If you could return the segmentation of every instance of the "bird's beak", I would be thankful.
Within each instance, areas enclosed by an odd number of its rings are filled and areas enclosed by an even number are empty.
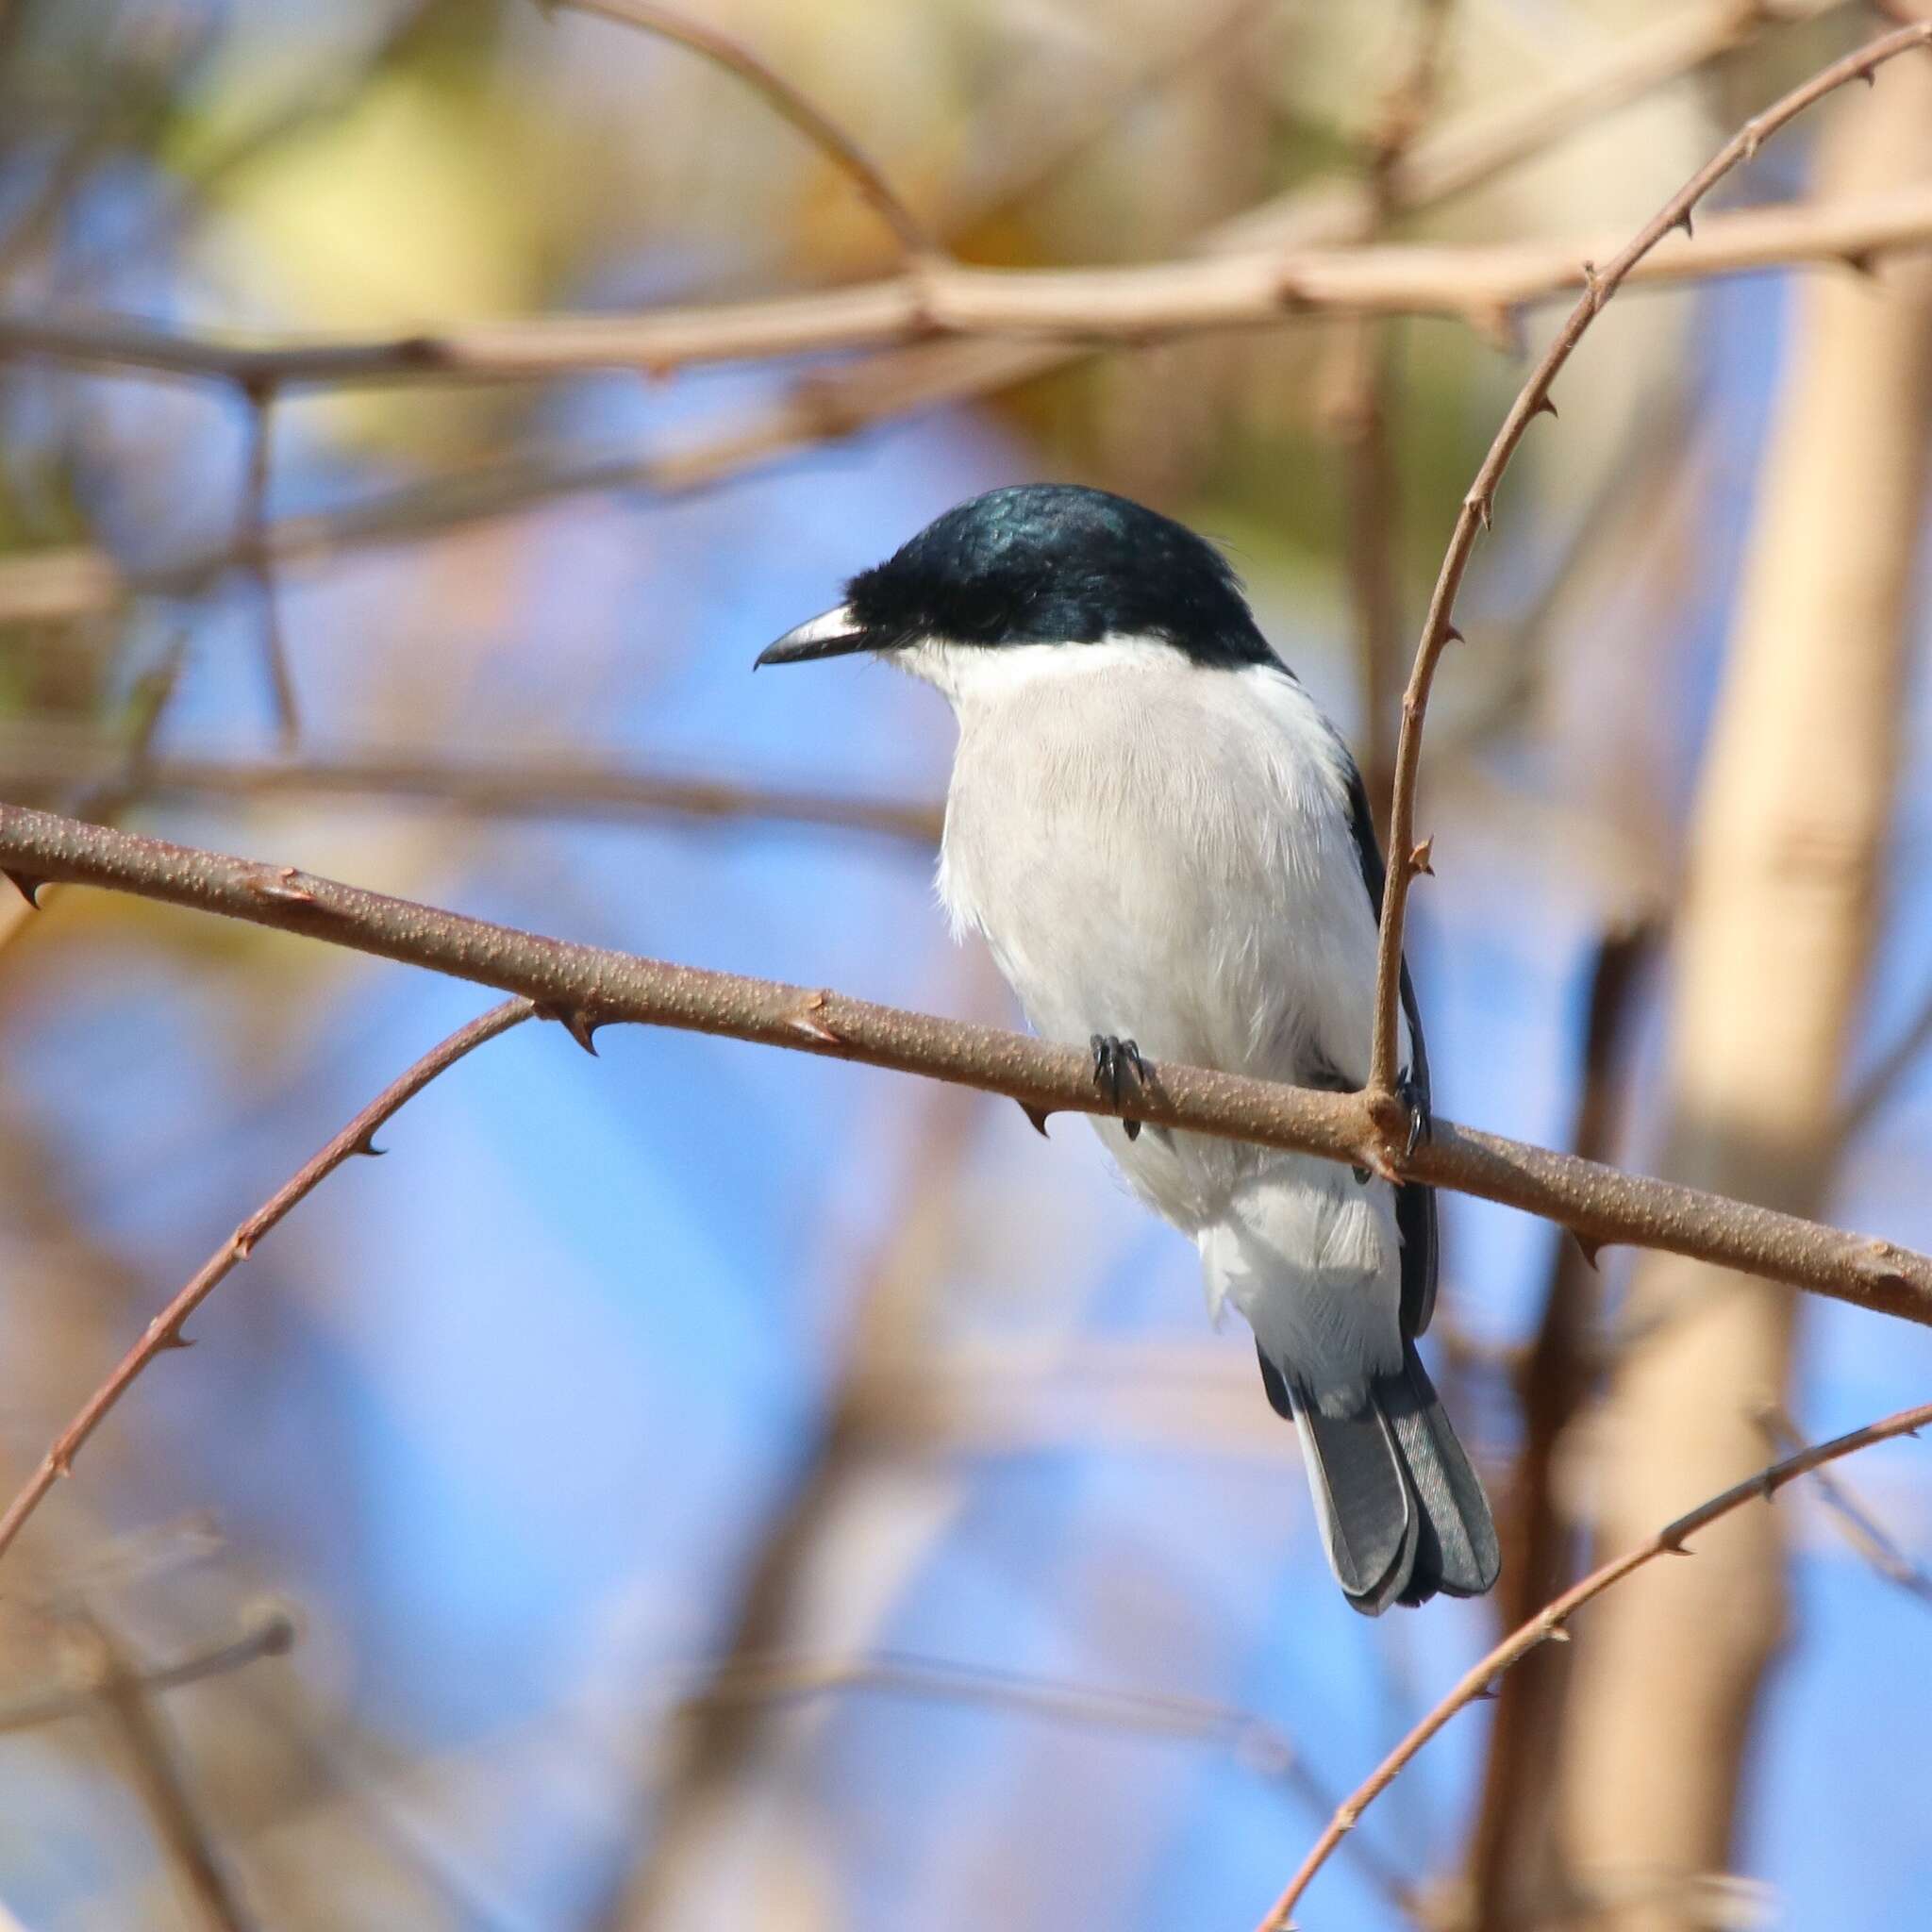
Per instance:
[[[754,669],[769,665],[799,662],[863,652],[873,647],[869,636],[846,606],[842,604],[797,626],[766,647],[755,661]]]

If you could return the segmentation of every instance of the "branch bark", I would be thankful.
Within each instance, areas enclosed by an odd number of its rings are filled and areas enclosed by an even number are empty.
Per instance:
[[[1395,1104],[1403,928],[1409,884],[1426,865],[1426,849],[1416,844],[1414,817],[1424,721],[1436,669],[1449,641],[1457,636],[1453,620],[1456,599],[1479,533],[1490,527],[1500,479],[1535,417],[1555,410],[1550,391],[1557,375],[1593,320],[1647,256],[1676,227],[1691,228],[1693,211],[1706,194],[1738,165],[1755,157],[1764,141],[1824,96],[1857,78],[1873,82],[1877,67],[1908,53],[1932,47],[1932,21],[1899,27],[1828,66],[1752,119],[1669,200],[1602,271],[1584,263],[1585,291],[1517,396],[1461,505],[1428,611],[1403,707],[1398,739],[1387,876],[1383,902],[1369,1088],[1391,1140],[1407,1133],[1407,1108]]]
[[[140,1374],[161,1352],[186,1345],[180,1333],[186,1320],[286,1215],[333,1172],[355,1155],[376,1155],[372,1137],[410,1098],[472,1050],[532,1016],[535,1008],[527,999],[511,998],[464,1025],[426,1054],[364,1108],[237,1228],[163,1309],[57,1439],[0,1519],[0,1557],[4,1556],[42,1501],[60,1478],[70,1474],[75,1457]]]
[[[598,1024],[626,1021],[706,1032],[935,1077],[1010,1096],[1035,1111],[1109,1112],[1084,1050],[858,1000],[835,992],[675,964],[541,936],[346,886],[297,870],[170,843],[8,805],[0,805],[0,865],[19,881],[89,883],[317,939],[521,994],[586,1040]],[[1438,1120],[1432,1135],[1391,1163],[1397,1175],[1483,1196],[1559,1222],[1595,1245],[1624,1243],[1690,1255],[1932,1325],[1932,1257],[1882,1241]],[[1332,1094],[1170,1063],[1156,1068],[1130,1106],[1142,1122],[1307,1152],[1356,1166],[1381,1156],[1381,1133],[1366,1094]]]
[[[1488,1694],[1496,1678],[1545,1641],[1569,1640],[1568,1622],[1580,1607],[1663,1555],[1691,1555],[1684,1546],[1690,1537],[1758,1500],[1767,1503],[1788,1483],[1816,1468],[1864,1448],[1932,1425],[1932,1403],[1900,1412],[1770,1465],[1674,1519],[1640,1546],[1606,1564],[1552,1602],[1478,1660],[1342,1804],[1277,1901],[1261,1922],[1257,1932],[1290,1932],[1293,1911],[1316,1874],[1367,1809],[1456,1714]],[[1653,1761],[1664,1755],[1653,1748]]]
[[[1771,434],[1693,824],[1674,961],[1665,1171],[1678,1178],[1801,1213],[1816,1212],[1831,1184],[1843,1073],[1878,929],[1884,853],[1895,806],[1932,410],[1932,276],[1918,272],[1880,291],[1818,284],[1804,291]],[[1760,1511],[1725,1525],[1700,1564],[1653,1573],[1607,1605],[1577,1657],[1557,1769],[1562,1850],[1581,1895],[1615,1899],[1637,1873],[1675,1885],[1690,1874],[1727,1869],[1760,1688],[1786,1637],[1785,1548],[1775,1519]],[[1783,1293],[1737,1292],[1722,1272],[1649,1258],[1635,1272],[1627,1315],[1645,1339],[1621,1353],[1607,1403],[1595,1514],[1603,1544],[1618,1548],[1642,1524],[1751,1467],[1763,1454],[1756,1415],[1782,1396],[1793,1369],[1795,1302]],[[1873,104],[1850,103],[1828,128],[1820,161],[1825,191],[1856,196],[1875,181],[1932,180],[1932,62],[1889,75]],[[1645,1902],[1606,1906],[1591,1922],[1625,1932],[1676,1932],[1697,1921],[1679,1889]]]
[[[827,291],[618,315],[562,314],[457,324],[433,332],[262,341],[179,330],[116,314],[0,317],[0,358],[43,358],[103,370],[291,389],[430,381],[517,381],[588,371],[641,370],[656,376],[692,367],[976,338],[1079,350],[1208,332],[1277,325],[1312,315],[1450,317],[1507,341],[1512,311],[1580,290],[1591,300],[1591,262],[1611,254],[1617,238],[1595,233],[1557,242],[1468,245],[1417,243],[1340,248],[1275,244],[1121,267],[1007,270],[950,263]],[[1794,203],[1713,216],[1682,249],[1625,270],[1634,282],[1663,287],[1803,263],[1866,267],[1887,254],[1932,247],[1932,192],[1913,187],[1832,207]]]
[[[709,486],[913,409],[978,396],[1064,365],[1084,351],[1065,344],[982,341],[944,342],[873,357],[853,370],[809,377],[755,418],[693,448],[651,459],[608,458],[542,465],[515,460],[401,489],[338,511],[274,520],[263,532],[264,550],[278,566],[313,565],[345,551],[408,541],[481,521],[508,517],[571,494],[638,489],[673,496]],[[1202,240],[1203,252],[1346,246],[1370,235],[1384,213],[1410,213],[1479,187],[1594,117],[1749,43],[1763,28],[1835,12],[1844,0],[1696,0],[1589,63],[1562,68],[1551,81],[1497,104],[1469,110],[1422,137],[1389,171],[1377,196],[1359,181],[1328,181],[1299,189],[1215,226]],[[158,568],[131,571],[94,547],[74,546],[0,559],[0,621],[74,618],[107,609],[129,594],[192,594],[248,559],[225,544]]]

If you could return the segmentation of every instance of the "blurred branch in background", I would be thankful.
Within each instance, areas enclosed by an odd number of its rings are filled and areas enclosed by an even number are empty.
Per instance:
[[[1694,819],[1686,895],[1675,924],[1667,1170],[1687,1180],[1803,1213],[1826,1199],[1845,1061],[1877,932],[1879,872],[1892,819],[1925,486],[1925,419],[1932,407],[1932,279],[1922,270],[1895,277],[1885,294],[1839,281],[1807,287],[1793,331]],[[1726,1867],[1758,1688],[1785,1635],[1784,1541],[1770,1512],[1749,1512],[1713,1538],[1703,1562],[1654,1572],[1594,1616],[1573,1679],[1561,1763],[1564,1851],[1586,1892],[1639,1874],[1687,1874]],[[1760,1454],[1755,1413],[1789,1386],[1795,1307],[1788,1294],[1728,1293],[1725,1276],[1678,1261],[1642,1264],[1630,1291],[1631,1318],[1679,1311],[1618,1360],[1595,1512],[1600,1542],[1614,1549],[1660,1513],[1737,1474]],[[1932,178],[1932,62],[1911,61],[1830,125],[1821,174],[1827,192],[1854,197],[1874,183]],[[1634,1908],[1608,1921],[1631,1928],[1687,1924],[1682,1910]]]
[[[1523,1431],[1500,1512],[1505,1561],[1495,1607],[1503,1627],[1517,1628],[1560,1593],[1576,1572],[1577,1535],[1558,1480],[1565,1433],[1584,1409],[1597,1376],[1599,1291],[1593,1257],[1574,1239],[1557,1241],[1536,1337],[1515,1377]],[[1554,1844],[1555,1795],[1545,1772],[1557,1747],[1571,1651],[1542,1647],[1527,1657],[1501,1684],[1488,1741],[1483,1790],[1469,1851],[1464,1923],[1492,1932],[1535,1924],[1561,1895]],[[1604,938],[1591,970],[1578,1099],[1570,1145],[1586,1158],[1613,1159],[1620,1137],[1629,1031],[1641,981],[1658,941],[1655,929],[1642,924]]]
[[[372,544],[409,541],[477,521],[513,515],[573,494],[635,490],[669,494],[703,488],[907,412],[988,393],[1063,366],[1078,352],[1062,347],[967,342],[871,358],[847,372],[807,378],[769,411],[680,453],[655,458],[514,458],[474,474],[431,478],[342,510],[273,521],[264,534],[264,552],[279,565],[317,563]],[[1841,0],[1742,8],[1733,0],[1707,0],[1607,48],[1600,59],[1568,65],[1552,80],[1501,105],[1473,108],[1422,137],[1386,174],[1379,191],[1386,213],[1412,213],[1474,190],[1575,132],[1586,122],[1747,44],[1770,24],[1833,12]],[[243,561],[228,544],[163,567],[133,569],[91,544],[0,558],[0,621],[72,618],[111,608],[129,593],[184,594],[206,587]],[[1208,232],[1203,248],[1289,250],[1347,245],[1374,231],[1376,201],[1360,182],[1324,182],[1290,192]],[[1574,251],[1554,265],[1538,250],[1542,274],[1574,274]],[[0,346],[8,343],[8,319],[0,319]],[[1824,254],[1843,255],[1841,236]],[[1269,314],[1280,309],[1270,281]]]
[[[743,1788],[765,1730],[758,1703],[720,1693],[747,1661],[782,1645],[812,1641],[814,1599],[839,1598],[836,1614],[860,1622],[884,1614],[877,1597],[901,1586],[907,1564],[957,1507],[958,1480],[941,1470],[920,1488],[932,1493],[898,1506],[900,1560],[858,1593],[811,1589],[838,1565],[849,1579],[877,1565],[841,1562],[842,1547],[855,1540],[869,1499],[892,1475],[880,1458],[871,1424],[876,1386],[895,1363],[932,1347],[934,1292],[956,1236],[959,1181],[977,1118],[976,1095],[942,1085],[922,1095],[903,1140],[907,1154],[881,1234],[852,1269],[851,1307],[841,1352],[790,1491],[768,1519],[729,1615],[716,1663],[679,1703],[658,1774],[646,1795],[650,1814],[636,1858],[614,1878],[608,1903],[592,1923],[624,1932],[679,1923],[720,1852],[742,1827]]]
[[[257,1922],[243,1907],[190,1789],[161,1714],[151,1706],[146,1676],[127,1657],[118,1640],[96,1619],[71,1621],[66,1639],[75,1676],[114,1743],[181,1895],[198,1924],[213,1932],[244,1932]]]
[[[851,136],[747,45],[708,24],[649,0],[536,0],[539,7],[567,8],[637,27],[687,47],[744,81],[808,141],[828,155],[891,231],[903,255],[912,263],[944,255],[942,249]]]
[[[1288,1792],[1319,1817],[1332,1813],[1339,1800],[1282,1727],[1253,1712],[1191,1698],[1144,1691],[1104,1689],[940,1659],[883,1654],[844,1657],[751,1655],[735,1657],[677,1707],[685,1722],[710,1708],[770,1708],[841,1694],[871,1690],[913,1700],[1009,1708],[1058,1723],[1200,1743],[1215,1748],[1258,1778]],[[1391,1860],[1358,1837],[1351,1836],[1342,1846],[1390,1906],[1419,1925],[1431,1923],[1421,1902]]]
[[[244,383],[249,417],[245,473],[239,510],[235,545],[252,578],[257,606],[261,655],[282,750],[291,751],[301,734],[298,707],[280,618],[273,555],[265,535],[271,470],[275,384],[271,378]]]
[[[1392,782],[1392,696],[1403,625],[1399,564],[1400,489],[1389,420],[1398,374],[1393,332],[1367,317],[1352,317],[1340,324],[1329,350],[1323,417],[1341,457],[1344,497],[1344,539],[1360,686],[1360,723],[1355,749],[1374,809],[1378,838],[1387,834],[1386,801]],[[1392,178],[1404,157],[1417,141],[1435,105],[1452,9],[1451,0],[1417,0],[1417,19],[1407,64],[1378,102],[1367,146],[1366,175],[1384,221],[1393,210]]]
[[[144,1695],[167,1691],[222,1675],[265,1657],[284,1656],[294,1647],[298,1627],[292,1612],[279,1605],[269,1605],[245,1620],[241,1631],[166,1664],[143,1664],[132,1674]],[[0,1735],[33,1729],[65,1718],[86,1714],[94,1705],[96,1692],[74,1682],[72,1672],[57,1685],[15,1694],[0,1702]]]
[[[148,801],[173,798],[245,800],[352,798],[409,799],[475,816],[608,818],[759,826],[789,824],[869,834],[928,851],[938,845],[941,806],[641,770],[601,768],[581,758],[525,754],[495,759],[362,754],[275,760],[155,755],[137,744],[126,748],[43,730],[29,736],[0,731],[0,785],[11,798],[41,798],[78,785],[136,791]]]
[[[1085,1051],[814,990],[563,941],[327,881],[295,868],[231,858],[0,804],[0,863],[31,895],[42,883],[85,882],[297,933],[524,994],[585,1043],[597,1026],[625,1021],[700,1031],[923,1074],[1009,1095],[1030,1112],[1112,1112]],[[1396,1175],[1502,1201],[1558,1222],[1596,1245],[1624,1243],[1691,1255],[1922,1324],[1932,1324],[1932,1257],[1714,1194],[1641,1177],[1437,1118],[1428,1135],[1390,1160]],[[1374,1097],[1301,1089],[1168,1063],[1153,1069],[1130,1105],[1142,1122],[1292,1149],[1354,1166],[1385,1158]]]

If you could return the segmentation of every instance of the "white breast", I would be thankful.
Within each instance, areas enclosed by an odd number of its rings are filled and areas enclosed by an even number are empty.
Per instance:
[[[1094,1031],[1132,1036],[1147,1053],[1278,1078],[1310,1078],[1318,1058],[1351,1080],[1366,1073],[1374,924],[1348,824],[1345,754],[1307,696],[1283,671],[1202,671],[1160,641],[1121,640],[1097,644],[979,650],[920,646],[937,663],[914,666],[949,691],[961,725],[939,879],[955,923],[984,932],[1035,1024],[1047,1036],[1082,1041]]]
[[[1349,821],[1347,755],[1305,691],[1281,669],[1201,670],[1160,641],[1120,638],[1092,644],[974,648],[924,643],[904,654],[906,667],[946,691],[960,724],[939,876],[940,892],[957,926],[982,933],[1039,1033],[1082,1046],[1095,1034],[1132,1038],[1146,1057],[1304,1083],[1333,1074],[1357,1085],[1367,1075],[1376,927]],[[1323,1162],[1198,1136],[1146,1131],[1131,1143],[1115,1121],[1095,1123],[1135,1191],[1200,1242],[1211,1299],[1233,1298],[1277,1358],[1345,1383],[1401,1350],[1395,1324],[1399,1267],[1391,1190]]]

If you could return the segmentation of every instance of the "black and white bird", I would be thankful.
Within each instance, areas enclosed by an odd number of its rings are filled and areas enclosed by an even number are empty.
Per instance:
[[[1163,1059],[1337,1091],[1359,1088],[1367,1076],[1382,868],[1360,776],[1342,741],[1259,632],[1233,570],[1211,545],[1182,525],[1116,495],[1068,485],[997,489],[947,511],[882,563],[850,579],[842,603],[766,648],[759,666],[870,652],[940,689],[959,726],[937,879],[956,930],[982,934],[1037,1032],[1091,1048],[1097,1076],[1118,1094]],[[1231,1303],[1254,1330],[1268,1399],[1297,1426],[1329,1564],[1350,1603],[1363,1612],[1490,1589],[1500,1560],[1490,1508],[1416,1350],[1436,1293],[1435,1198],[1320,1158],[1095,1116],[1094,1124],[1136,1193],[1198,1244],[1210,1311]],[[1405,1078],[1425,1120],[1429,1076],[1415,1001],[1404,972]]]

